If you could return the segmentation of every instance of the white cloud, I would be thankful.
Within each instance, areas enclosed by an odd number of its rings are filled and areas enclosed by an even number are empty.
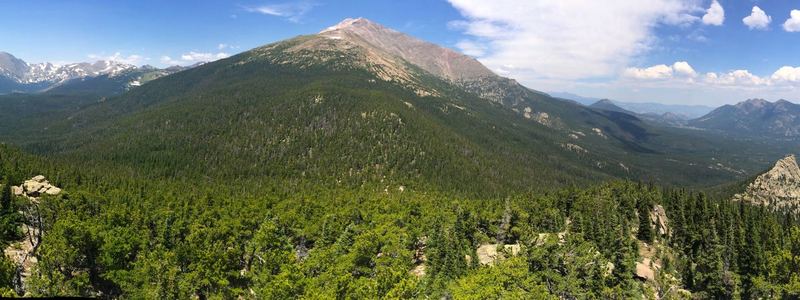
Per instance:
[[[226,58],[230,56],[229,54],[223,52],[215,53],[202,53],[191,51],[191,52],[181,55],[181,60],[189,62],[208,62]]]
[[[179,65],[183,63],[182,61],[176,60],[169,56],[165,56],[167,55],[160,57],[160,62],[164,65],[168,65],[170,66],[175,65]]]
[[[653,66],[645,68],[628,68],[623,72],[623,76],[628,78],[648,80],[657,80],[672,79],[677,77],[692,78],[697,76],[697,73],[689,63],[685,61],[679,61],[670,66],[663,64]]]
[[[673,77],[673,71],[672,67],[662,64],[644,68],[629,68],[624,71],[624,76],[631,78],[640,79],[667,79]]]
[[[112,55],[108,56],[99,55],[95,54],[89,54],[88,57],[93,60],[99,60],[114,61],[126,64],[135,65],[139,65],[145,61],[150,59],[144,57],[140,55],[134,54],[126,56],[121,54],[121,52],[116,52]]]
[[[771,79],[776,82],[800,83],[800,67],[784,66],[772,74]]]
[[[249,12],[258,13],[266,15],[281,17],[285,18],[290,21],[297,23],[301,21],[302,17],[318,5],[317,3],[308,1],[298,1],[296,2],[290,2],[279,4],[272,4],[250,7],[246,7],[245,10]]]
[[[212,53],[205,53],[190,51],[190,52],[183,54],[177,59],[165,55],[160,58],[160,62],[164,65],[188,65],[197,63],[202,62],[209,62],[217,60],[226,58],[230,56],[229,54],[224,52]]]
[[[639,82],[662,82],[666,84],[675,83],[682,85],[687,83],[700,84],[706,87],[762,87],[767,89],[771,88],[788,87],[800,87],[800,67],[784,66],[780,68],[769,76],[760,76],[752,74],[749,70],[740,69],[726,72],[708,72],[702,75],[700,82],[693,80],[699,75],[688,62],[683,61],[679,61],[670,66],[663,64],[656,65],[644,68],[627,68],[622,74],[622,78],[633,79]]]
[[[681,61],[674,63],[672,67],[673,69],[677,74],[689,77],[696,77],[697,75],[696,71],[693,68],[688,62],[684,61]]]
[[[224,43],[221,43],[217,45],[217,50],[221,52],[222,52],[227,49],[228,50],[236,50],[241,48],[241,47],[237,45],[233,45]]]
[[[771,16],[769,16],[761,9],[757,6],[752,7],[752,13],[748,16],[743,19],[743,23],[748,26],[751,30],[754,29],[760,29],[762,30],[767,29],[772,20]]]
[[[800,30],[800,10],[792,10],[790,13],[790,18],[786,20],[784,24],[783,23],[783,28],[788,32],[799,32]]]
[[[735,70],[729,72],[720,74],[712,73],[707,73],[705,80],[706,83],[714,85],[731,85],[742,86],[763,85],[767,85],[770,83],[767,79],[754,75],[747,70]]]
[[[702,18],[702,22],[708,25],[721,26],[724,22],[725,17],[725,13],[723,8],[717,0],[714,0],[706,11],[706,14]]]
[[[594,0],[532,1],[504,0],[485,1],[481,0],[448,0],[466,20],[452,21],[448,27],[465,32],[471,38],[456,45],[463,51],[470,51],[471,55],[480,54],[479,59],[491,69],[528,83],[553,79],[574,79],[600,77],[616,74],[634,57],[648,51],[655,41],[654,28],[660,24],[683,25],[697,22],[699,18],[691,15],[699,10],[695,0],[639,0],[635,1],[619,0],[598,1]]]
[[[482,44],[471,41],[465,40],[457,42],[456,47],[459,49],[465,54],[471,56],[479,57],[484,55],[486,50]]]

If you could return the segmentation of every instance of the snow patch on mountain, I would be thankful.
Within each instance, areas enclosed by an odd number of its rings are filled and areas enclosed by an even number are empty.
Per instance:
[[[115,61],[99,61],[92,63],[85,62],[62,65],[57,65],[49,62],[33,64],[29,64],[5,52],[0,52],[0,74],[21,84],[52,83],[58,83],[73,79],[87,77],[92,77],[106,75],[110,77],[114,77],[137,68],[136,66]]]

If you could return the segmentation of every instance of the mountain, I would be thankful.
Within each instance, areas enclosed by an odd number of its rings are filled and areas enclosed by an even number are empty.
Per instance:
[[[673,119],[676,117],[685,120],[700,117],[712,111],[714,107],[699,105],[661,104],[663,103],[641,102],[632,102],[612,101],[615,105],[624,109],[630,111],[643,115],[662,116],[668,119]],[[602,99],[597,98],[586,97],[566,92],[550,92],[549,95],[566,100],[571,100],[588,106]]]
[[[747,186],[745,191],[734,196],[734,200],[743,201],[757,205],[765,206],[772,210],[783,212],[789,212],[796,215],[800,214],[800,172],[795,155],[790,155],[774,163],[774,167],[756,177],[754,181]]]
[[[800,137],[800,106],[785,100],[779,100],[773,103],[762,99],[752,99],[733,105],[726,105],[719,108],[702,117],[690,121],[689,125],[694,127],[711,130],[734,136],[763,137],[786,139],[792,139]]]
[[[588,106],[595,109],[596,109],[619,112],[628,114],[632,115],[636,115],[636,113],[626,110],[618,106],[613,102],[610,100],[606,99],[602,99]]]
[[[576,102],[580,104],[588,106],[598,101],[603,100],[599,98],[586,97],[571,93],[567,92],[548,92],[549,95],[553,97]]]
[[[669,104],[646,102],[638,103],[640,102],[616,102],[619,106],[631,111],[632,111],[642,114],[652,114],[672,116],[676,116],[686,120],[702,116],[708,113],[714,109],[713,107],[702,105],[691,105]]]
[[[0,52],[0,94],[43,92],[61,88],[62,92],[74,89],[85,89],[95,93],[112,89],[117,93],[121,92],[128,88],[141,85],[142,83],[183,69],[183,67],[175,67],[163,69],[158,69],[151,66],[144,66],[140,67],[115,61],[98,61],[91,63],[86,62],[61,65],[56,65],[49,63],[30,64],[5,52]],[[100,84],[97,88],[92,87],[94,83]]]
[[[686,125],[687,119],[680,115],[672,113],[657,114],[655,113],[638,113],[625,109],[608,99],[603,99],[589,105],[590,108],[607,111],[612,111],[627,114],[652,123],[666,126],[681,127]]]
[[[637,178],[676,184],[718,184],[763,168],[764,157],[772,158],[779,146],[735,143],[700,132],[655,126],[627,113],[595,109],[548,96],[493,73],[472,58],[362,19],[349,19],[319,33],[281,41],[157,79],[113,97],[62,97],[63,102],[37,95],[0,97],[0,138],[39,153],[102,164],[110,168],[147,169],[150,176],[201,176],[247,178],[301,178],[345,184],[361,184],[378,181],[432,186],[443,189],[485,193],[506,193],[510,190],[548,189],[573,183],[581,184],[614,178]]]

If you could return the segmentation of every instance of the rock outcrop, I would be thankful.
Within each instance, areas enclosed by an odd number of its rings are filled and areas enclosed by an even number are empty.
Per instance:
[[[19,294],[24,294],[25,290],[25,283],[30,276],[34,266],[38,263],[37,254],[37,250],[42,237],[41,224],[41,217],[39,214],[38,205],[40,197],[47,195],[51,196],[55,196],[62,193],[61,189],[49,183],[44,176],[38,175],[24,182],[19,186],[12,186],[11,190],[14,195],[27,198],[32,203],[28,207],[20,212],[27,221],[20,227],[25,236],[22,240],[11,243],[4,251],[4,255],[14,262],[17,267],[15,282],[15,288]]]
[[[772,169],[760,175],[746,188],[745,192],[735,195],[733,200],[740,201],[745,201],[757,205],[763,205],[775,211],[790,212],[796,214],[800,214],[800,169],[794,155],[789,155],[776,163]]]
[[[656,232],[660,235],[665,236],[671,236],[672,233],[669,227],[669,222],[664,207],[661,205],[655,205],[652,212],[650,214],[650,218],[652,222],[655,227]]]
[[[500,244],[483,244],[478,247],[476,251],[477,257],[478,255],[478,260],[481,265],[494,265],[496,261],[506,259],[506,254],[510,254],[511,256],[515,256],[519,253],[521,248],[519,244],[514,244],[502,245],[502,251],[498,251]]]
[[[38,200],[38,198],[44,195],[49,195],[54,196],[59,194],[63,191],[61,189],[49,183],[44,176],[38,175],[29,180],[27,180],[20,186],[16,186],[12,187],[12,192],[17,196],[23,196],[28,198],[32,200]]]

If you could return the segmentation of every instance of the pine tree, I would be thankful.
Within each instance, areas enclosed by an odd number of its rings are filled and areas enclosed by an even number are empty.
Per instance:
[[[12,207],[12,198],[10,186],[12,181],[8,180],[5,184],[2,185],[2,191],[0,191],[0,209],[2,212],[2,214],[6,214]]]
[[[648,201],[650,198],[642,198],[638,207],[638,211],[639,225],[637,234],[637,238],[642,241],[648,243],[652,243],[654,239],[655,234],[653,229],[651,225],[650,214],[652,210],[652,202]]]

